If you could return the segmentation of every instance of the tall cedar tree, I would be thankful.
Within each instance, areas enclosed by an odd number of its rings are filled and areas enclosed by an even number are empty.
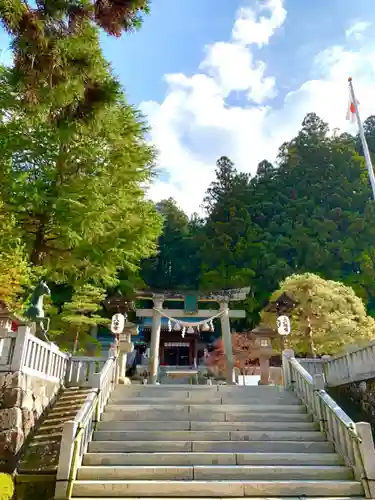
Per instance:
[[[374,312],[375,298],[375,253],[372,243],[375,239],[375,205],[371,199],[367,175],[364,162],[356,148],[356,139],[346,134],[329,134],[328,126],[314,114],[308,114],[304,120],[300,131],[295,138],[281,146],[276,167],[266,161],[260,163],[255,177],[249,181],[243,174],[237,173],[231,162],[220,160],[214,192],[208,190],[208,196],[212,202],[207,205],[208,216],[205,228],[206,244],[203,253],[203,272],[202,286],[242,285],[246,281],[252,291],[245,304],[250,325],[259,323],[259,313],[280,281],[294,272],[315,272],[328,279],[341,280],[352,287],[368,304],[370,312]],[[373,119],[366,122],[367,134],[374,134]]]
[[[160,201],[157,205],[157,209],[162,216],[164,221],[163,230],[158,242],[158,253],[155,257],[145,260],[142,265],[142,276],[147,285],[156,289],[197,289],[199,285],[201,264],[200,247],[200,234],[202,230],[202,222],[195,214],[190,220],[184,212],[179,208],[174,200],[170,199]]]
[[[148,0],[37,0],[33,2],[26,0],[0,0],[0,18],[5,28],[12,37],[12,44],[14,55],[13,82],[24,105],[35,113],[35,104],[39,105],[38,111],[60,126],[69,124],[72,120],[87,120],[94,117],[97,110],[108,104],[115,102],[120,92],[120,84],[106,69],[99,47],[97,25],[111,35],[120,36],[123,32],[132,30],[140,26],[143,14],[149,13]]]
[[[210,186],[204,200],[204,204],[208,217],[205,227],[205,236],[202,249],[203,261],[202,287],[209,290],[220,288],[227,288],[239,286],[246,286],[253,274],[253,272],[242,259],[243,251],[243,240],[244,230],[248,224],[248,215],[243,206],[247,196],[248,174],[238,174],[231,160],[226,157],[221,157],[217,162],[216,179]]]
[[[33,266],[43,267],[50,278],[56,281],[96,281],[107,285],[115,283],[119,268],[133,272],[139,261],[153,252],[161,224],[152,204],[146,200],[142,186],[151,179],[155,152],[143,140],[147,129],[141,116],[125,102],[119,84],[101,53],[97,25],[114,35],[138,27],[142,14],[148,11],[147,1],[131,1],[41,0],[31,3],[19,0],[0,0],[0,17],[13,39],[14,67],[1,70],[0,106],[2,117],[0,139],[0,149],[3,165],[0,175],[0,198],[3,202],[2,214],[14,217]]]
[[[142,185],[150,179],[154,156],[153,150],[146,144],[144,137],[146,129],[141,117],[119,97],[117,101],[102,110],[100,120],[94,120],[86,124],[75,124],[75,130],[63,130],[44,120],[37,114],[32,115],[25,111],[10,83],[8,70],[3,70],[0,76],[2,91],[0,98],[0,107],[3,116],[9,117],[0,124],[0,151],[3,164],[0,187],[0,198],[4,203],[4,209],[15,218],[33,264],[44,267],[52,280],[72,282],[92,279],[109,285],[113,282],[118,269],[134,269],[141,259],[154,251],[156,239],[160,230],[160,222],[153,204],[146,200]]]

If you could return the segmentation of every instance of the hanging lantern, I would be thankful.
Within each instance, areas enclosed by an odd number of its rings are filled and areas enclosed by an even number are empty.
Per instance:
[[[173,328],[174,331],[180,331],[181,329],[181,325],[177,322],[175,322]]]
[[[172,324],[170,318],[168,321],[168,329],[170,333],[172,330]]]
[[[210,325],[208,323],[204,323],[202,326],[202,331],[205,332],[210,331]]]
[[[184,326],[182,329],[182,333],[181,334],[182,338],[185,338],[185,333],[186,329]]]
[[[114,334],[118,334],[122,333],[126,321],[124,315],[123,315],[119,313],[114,315],[113,315],[112,319],[111,328],[111,332]]]
[[[189,326],[187,330],[187,333],[192,334],[194,333],[194,328],[191,326]]]

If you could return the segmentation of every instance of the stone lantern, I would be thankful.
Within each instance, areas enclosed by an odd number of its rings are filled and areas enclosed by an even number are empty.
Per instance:
[[[266,306],[264,311],[277,313],[276,314],[278,318],[281,315],[288,315],[299,303],[294,297],[285,292],[283,292],[275,301],[269,302],[267,306]],[[280,338],[282,343],[281,348],[282,352],[288,343],[287,340],[284,336]]]
[[[260,325],[250,332],[249,337],[252,342],[251,359],[259,359],[260,371],[260,378],[259,385],[269,385],[270,367],[270,359],[274,352],[272,348],[272,339],[276,338],[278,335],[277,331]]]
[[[124,384],[128,383],[126,376],[127,353],[132,352],[134,346],[131,340],[132,335],[137,335],[137,325],[128,321],[124,326],[123,332],[119,336],[118,342],[119,362],[119,383]]]

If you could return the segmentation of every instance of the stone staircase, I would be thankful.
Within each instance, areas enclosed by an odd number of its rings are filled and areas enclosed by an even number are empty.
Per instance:
[[[246,387],[232,386],[134,386],[116,386],[89,445],[73,486],[72,498],[128,498],[198,498],[269,497],[328,497],[333,498],[364,497],[362,484],[354,480],[352,470],[335,451],[333,444],[327,441],[295,394],[273,386]]]
[[[33,434],[32,438],[21,457],[17,471],[18,475],[29,474],[55,474],[57,469],[61,441],[63,428],[64,423],[74,418],[84,402],[88,394],[92,390],[72,387],[61,391],[52,407],[44,414],[39,425]]]

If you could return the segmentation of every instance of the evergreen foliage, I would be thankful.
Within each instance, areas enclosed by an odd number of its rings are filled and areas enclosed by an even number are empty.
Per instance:
[[[100,301],[92,297],[92,290],[116,286],[130,276],[136,282],[140,261],[154,254],[162,222],[153,203],[146,199],[144,186],[151,181],[154,173],[155,151],[146,141],[147,125],[139,112],[126,102],[119,83],[102,54],[99,42],[99,28],[114,36],[139,28],[143,15],[148,13],[148,0],[0,0],[0,19],[11,37],[14,62],[10,68],[0,67],[0,276],[0,296],[15,308],[24,302],[37,278],[43,276],[54,290],[51,308],[52,331],[65,331],[68,343],[71,328],[101,320],[87,310],[81,311],[79,307],[91,303],[100,309]],[[128,289],[132,288],[132,281],[128,279]]]

